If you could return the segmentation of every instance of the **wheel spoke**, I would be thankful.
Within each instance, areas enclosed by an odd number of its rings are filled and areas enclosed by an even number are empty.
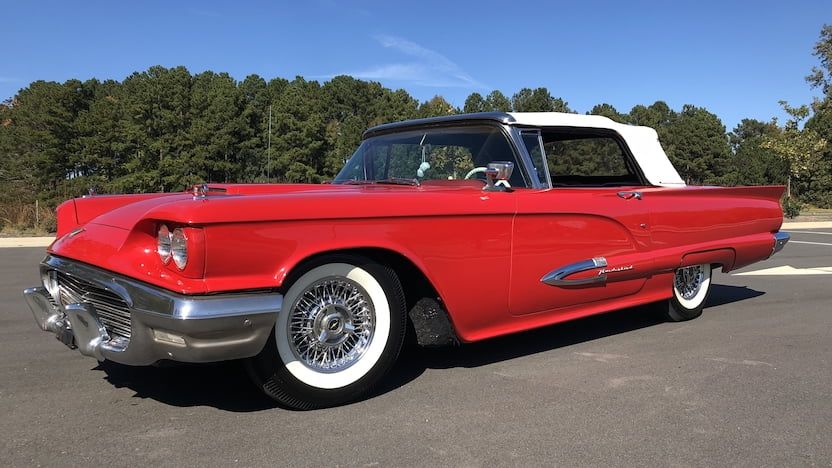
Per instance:
[[[324,372],[337,372],[350,366],[362,357],[373,337],[375,326],[375,314],[367,293],[355,281],[342,277],[332,277],[317,281],[302,292],[292,308],[288,322],[288,332],[291,348],[298,359],[310,368]]]
[[[696,296],[699,292],[704,282],[704,268],[700,265],[696,265],[694,266],[684,267],[677,270],[674,277],[674,286],[679,293],[684,299],[689,300]]]

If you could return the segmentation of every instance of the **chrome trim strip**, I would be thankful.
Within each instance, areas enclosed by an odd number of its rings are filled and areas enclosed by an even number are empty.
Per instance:
[[[772,248],[772,252],[770,256],[772,256],[783,249],[790,239],[790,234],[787,232],[783,232],[779,231],[775,233],[774,232],[773,237],[774,243]]]
[[[41,266],[42,270],[58,270],[69,276],[74,276],[97,285],[118,295],[126,301],[130,309],[164,316],[176,319],[206,319],[278,312],[282,309],[282,294],[269,292],[217,294],[211,295],[183,295],[157,287],[88,265],[52,255],[47,255]]]
[[[599,274],[593,277],[570,280],[565,278],[570,275],[607,266],[607,260],[603,257],[596,257],[594,258],[573,263],[552,271],[543,276],[540,281],[545,284],[549,285],[562,287],[599,284],[604,284],[607,278],[605,273],[599,272]]]

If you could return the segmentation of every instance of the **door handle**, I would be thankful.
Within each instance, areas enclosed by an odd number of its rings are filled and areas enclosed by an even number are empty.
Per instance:
[[[633,199],[641,200],[642,198],[642,193],[637,191],[621,191],[617,193],[619,197],[626,200]]]
[[[606,274],[599,274],[593,277],[569,280],[565,278],[571,275],[577,273],[607,266],[607,260],[603,257],[596,257],[591,259],[581,261],[567,265],[552,271],[543,276],[540,281],[545,284],[553,286],[559,286],[563,287],[600,284],[605,284],[607,278]]]

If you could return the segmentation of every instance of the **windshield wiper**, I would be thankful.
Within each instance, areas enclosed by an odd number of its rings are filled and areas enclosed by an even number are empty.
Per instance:
[[[385,184],[390,185],[398,185],[419,186],[420,182],[416,179],[400,178],[385,178],[387,179],[369,180],[347,180],[342,182],[343,184],[354,185],[373,185],[377,184],[381,185]]]
[[[405,185],[415,186],[419,186],[420,182],[416,179],[400,178],[395,177],[393,178],[380,179],[373,182],[380,184]]]

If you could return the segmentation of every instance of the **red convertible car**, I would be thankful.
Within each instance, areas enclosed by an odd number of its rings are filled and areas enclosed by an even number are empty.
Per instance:
[[[40,266],[43,285],[24,292],[38,325],[84,355],[130,365],[149,365],[165,360],[196,362],[244,359],[255,383],[283,406],[306,409],[340,404],[364,396],[394,364],[409,329],[421,346],[466,343],[641,304],[661,303],[669,320],[688,320],[701,315],[716,267],[728,271],[768,258],[783,247],[790,237],[780,230],[782,186],[718,188],[686,185],[667,158],[653,129],[616,123],[604,117],[554,113],[480,113],[391,123],[366,130],[362,143],[332,183],[316,185],[203,184],[188,192],[86,197],[64,202],[58,209],[58,235]]]

